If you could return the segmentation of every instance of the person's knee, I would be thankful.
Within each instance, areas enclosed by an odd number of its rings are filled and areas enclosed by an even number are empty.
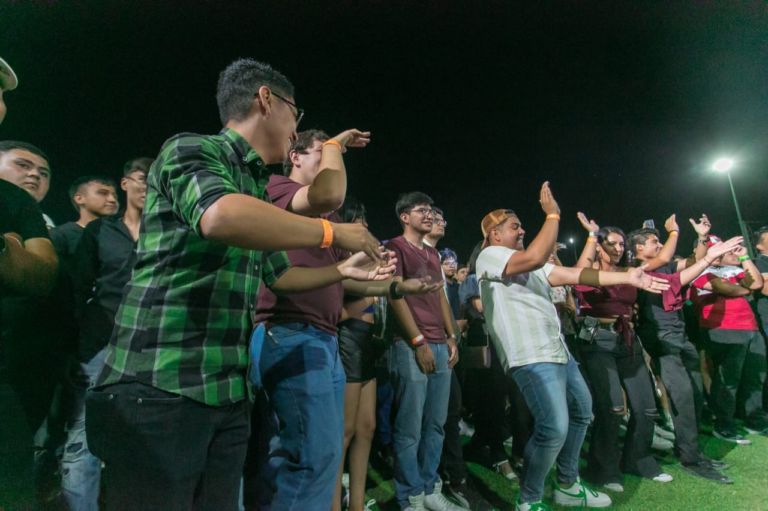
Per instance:
[[[362,439],[370,441],[372,440],[376,427],[376,422],[375,417],[369,417],[364,419],[358,420],[356,431],[356,436],[358,436]]]

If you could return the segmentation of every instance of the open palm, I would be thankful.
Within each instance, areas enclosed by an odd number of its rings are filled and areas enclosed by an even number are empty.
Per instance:
[[[394,252],[387,251],[382,247],[379,248],[383,260],[373,260],[365,252],[359,252],[353,255],[342,263],[339,267],[339,269],[345,277],[361,281],[380,281],[390,278],[395,269],[395,265],[397,260],[394,256]]]

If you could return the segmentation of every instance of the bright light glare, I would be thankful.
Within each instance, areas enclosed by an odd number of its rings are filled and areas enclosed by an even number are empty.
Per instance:
[[[720,172],[727,172],[732,168],[734,163],[732,159],[728,158],[719,158],[712,166],[713,170]]]
[[[569,242],[572,244],[574,243],[574,239],[573,238],[569,238]]]

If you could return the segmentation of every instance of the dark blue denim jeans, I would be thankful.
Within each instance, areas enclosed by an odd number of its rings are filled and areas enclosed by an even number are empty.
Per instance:
[[[275,426],[269,447],[268,459],[262,466],[263,489],[273,494],[260,495],[259,500],[268,504],[272,511],[295,510],[326,510],[331,507],[337,474],[341,462],[344,435],[343,404],[346,376],[339,354],[338,343],[336,337],[306,324],[286,324],[272,327],[264,336],[259,363],[260,379],[268,400],[268,408],[264,412]]]
[[[438,478],[438,470],[444,438],[444,426],[447,414],[452,370],[448,368],[448,348],[446,344],[429,344],[436,360],[436,372],[427,375],[422,372],[416,361],[414,350],[405,341],[396,341],[389,350],[389,368],[395,393],[394,404],[397,410],[394,422],[394,449],[396,457],[394,476],[397,500],[403,510],[409,506],[408,497],[422,494],[431,495]]]
[[[553,464],[557,462],[558,480],[567,485],[575,481],[578,476],[579,455],[592,414],[592,398],[574,359],[570,357],[566,364],[546,363],[535,363],[510,369],[508,373],[515,381],[523,394],[535,422],[533,434],[526,445],[519,501],[520,503],[541,501],[546,477]]]

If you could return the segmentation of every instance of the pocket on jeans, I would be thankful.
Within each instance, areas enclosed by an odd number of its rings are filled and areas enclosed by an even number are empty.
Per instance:
[[[110,459],[108,448],[110,444],[110,435],[115,434],[118,429],[115,419],[116,411],[117,394],[110,391],[110,386],[100,390],[90,390],[86,392],[86,403],[85,426],[89,450],[100,459]]]
[[[136,412],[135,416],[138,424],[150,424],[154,423],[167,424],[173,423],[182,416],[180,411],[185,408],[184,405],[187,400],[185,397],[153,388],[152,390],[155,395],[138,397],[132,396],[130,406],[135,408]]]

